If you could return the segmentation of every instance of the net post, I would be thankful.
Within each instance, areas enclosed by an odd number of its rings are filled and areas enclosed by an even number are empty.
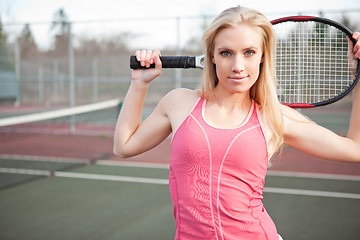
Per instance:
[[[22,92],[21,87],[21,69],[20,71],[21,64],[21,60],[19,44],[18,39],[16,39],[15,42],[14,50],[15,54],[15,74],[18,87],[18,92],[16,97],[15,106],[17,107],[21,105]]]
[[[92,69],[93,91],[93,102],[97,102],[98,100],[98,60],[97,58],[93,58],[92,61]]]
[[[53,100],[55,104],[58,104],[59,100],[59,67],[59,63],[57,59],[54,59],[53,62]]]
[[[38,68],[38,100],[40,104],[44,103],[45,98],[44,95],[44,76],[43,67],[40,65]]]
[[[72,35],[71,26],[72,26],[71,22],[68,22],[68,44],[69,72],[69,93],[70,103],[70,107],[75,107],[75,83],[74,64],[74,53],[72,43]],[[75,134],[75,117],[76,116],[72,115],[70,121],[70,130],[71,134]]]

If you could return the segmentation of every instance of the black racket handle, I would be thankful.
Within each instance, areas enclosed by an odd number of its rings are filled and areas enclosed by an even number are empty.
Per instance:
[[[165,68],[194,68],[196,67],[195,62],[196,64],[195,57],[191,56],[162,56],[164,57],[159,57],[162,62],[162,67]],[[133,69],[146,69],[146,67],[141,66],[139,60],[138,62],[135,56],[131,56],[130,59],[130,68]],[[151,63],[150,68],[154,68],[156,64],[152,64]]]

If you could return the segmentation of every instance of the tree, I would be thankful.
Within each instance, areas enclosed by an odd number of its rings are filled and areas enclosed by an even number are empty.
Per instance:
[[[14,101],[18,99],[19,93],[19,84],[16,80],[15,67],[9,52],[9,48],[7,40],[8,35],[4,30],[3,26],[0,15],[0,87],[0,101],[10,101],[8,100]]]
[[[5,39],[5,41],[7,36],[4,31],[2,22],[1,18],[1,14],[0,16],[0,39]]]
[[[78,39],[79,45],[77,49],[76,48],[77,55],[84,56],[99,56],[103,54],[103,51],[101,43],[99,43],[99,41],[93,38],[89,38],[84,36],[80,36]]]
[[[341,23],[350,29],[350,30],[355,31],[356,29],[356,25],[352,24],[352,23],[349,17],[344,14],[343,14],[342,18]]]
[[[77,54],[85,56],[115,55],[128,54],[129,52],[129,48],[128,44],[138,35],[128,32],[121,32],[99,39],[82,36],[78,37],[78,42],[79,44],[76,50]]]
[[[51,30],[58,29],[58,35],[67,36],[68,36],[69,32],[69,20],[68,16],[65,11],[64,8],[59,8],[58,10],[54,12],[54,16],[51,27]]]
[[[199,55],[202,53],[202,49],[201,42],[202,37],[201,33],[203,33],[206,29],[209,24],[209,18],[205,15],[203,16],[202,17],[202,21],[200,25],[198,30],[192,31],[192,35],[186,43],[182,50],[184,54],[191,55]]]
[[[18,39],[19,43],[20,50],[20,54],[21,58],[25,59],[36,58],[37,56],[38,49],[33,36],[32,32],[28,23],[26,23]]]
[[[7,60],[10,58],[9,50],[8,52],[7,39],[8,35],[7,34],[4,30],[1,18],[1,15],[0,18],[0,70],[3,69],[13,69],[13,66],[10,61]]]
[[[51,26],[50,31],[56,31],[54,38],[53,49],[54,53],[58,56],[63,56],[67,55],[70,30],[70,23],[69,18],[64,9],[65,8],[61,8],[54,12],[53,20]]]
[[[129,49],[128,45],[133,39],[137,37],[137,35],[130,32],[121,32],[107,37],[106,39],[102,39],[100,43],[103,47],[103,49],[107,54],[112,55],[124,53],[128,53]]]

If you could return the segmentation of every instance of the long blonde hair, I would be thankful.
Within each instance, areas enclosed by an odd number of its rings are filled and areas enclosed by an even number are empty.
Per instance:
[[[214,54],[215,38],[222,29],[231,27],[235,27],[242,23],[244,23],[255,28],[262,36],[262,41],[263,61],[260,66],[260,71],[259,76],[256,82],[250,89],[250,97],[258,104],[260,112],[267,126],[273,130],[273,134],[268,143],[268,154],[270,158],[279,148],[283,142],[283,123],[281,110],[281,106],[278,100],[276,92],[276,83],[274,61],[273,57],[275,48],[276,40],[271,24],[265,16],[258,11],[238,6],[233,8],[226,9],[216,18],[213,21],[204,33],[202,41],[205,48],[205,64],[201,84],[202,92],[202,96],[207,99],[213,94],[213,90],[217,86],[218,82],[215,65],[212,61]]]

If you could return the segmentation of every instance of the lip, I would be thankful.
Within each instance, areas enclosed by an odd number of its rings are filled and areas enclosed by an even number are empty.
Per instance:
[[[229,80],[233,81],[234,82],[241,82],[247,79],[249,77],[247,76],[232,76],[228,78],[230,79]]]

